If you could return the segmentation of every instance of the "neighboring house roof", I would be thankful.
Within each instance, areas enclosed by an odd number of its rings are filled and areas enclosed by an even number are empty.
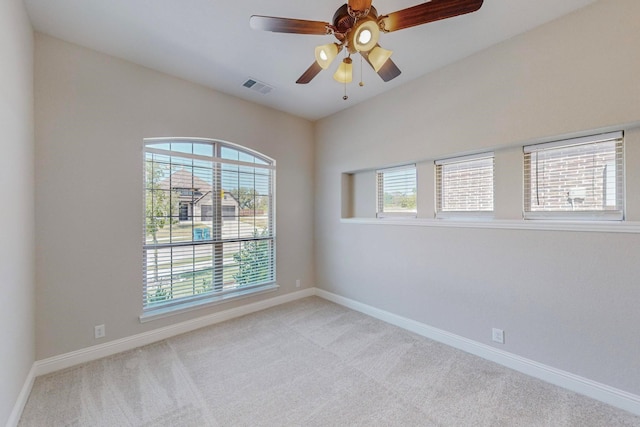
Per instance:
[[[163,180],[158,183],[159,187],[166,190],[171,189],[175,190],[180,189],[196,190],[202,193],[192,201],[195,205],[208,198],[212,190],[211,184],[198,177],[193,175],[185,169],[181,169],[171,174],[170,177]],[[224,190],[224,196],[222,202],[223,205],[239,205],[238,199],[230,192]],[[185,199],[191,199],[193,195],[185,196]]]
[[[211,184],[183,169],[180,169],[172,174],[169,178],[163,180],[158,183],[159,187],[166,189],[193,189],[205,192],[211,190]]]

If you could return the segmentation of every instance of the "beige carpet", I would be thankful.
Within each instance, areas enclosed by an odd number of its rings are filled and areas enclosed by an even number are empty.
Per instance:
[[[318,298],[312,297],[202,329],[141,348],[37,378],[20,422],[21,426],[421,426],[640,426],[639,417],[529,377]]]

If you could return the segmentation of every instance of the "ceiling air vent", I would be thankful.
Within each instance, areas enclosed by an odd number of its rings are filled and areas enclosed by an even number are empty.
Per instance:
[[[250,89],[265,95],[271,92],[274,88],[271,86],[267,84],[251,78],[248,78],[243,84],[243,86]]]

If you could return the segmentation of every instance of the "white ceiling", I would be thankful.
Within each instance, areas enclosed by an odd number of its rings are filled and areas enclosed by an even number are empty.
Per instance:
[[[385,84],[366,63],[362,70],[364,86],[360,88],[360,56],[354,57],[354,82],[347,86],[348,101],[342,99],[344,86],[334,81],[332,75],[339,61],[334,61],[330,69],[322,72],[308,85],[299,85],[294,82],[314,62],[314,47],[335,40],[332,36],[301,35],[254,31],[249,26],[249,17],[254,14],[331,22],[335,10],[343,3],[339,0],[315,0],[311,2],[283,0],[24,0],[35,29],[43,33],[213,88],[219,91],[312,120],[327,116],[417,78],[429,72],[589,4],[596,0],[486,0],[478,12],[382,35],[379,44],[394,52],[392,58],[402,72],[400,76]],[[418,4],[419,0],[373,0],[379,14],[385,14]],[[275,87],[267,96],[245,88],[241,84],[250,77]]]

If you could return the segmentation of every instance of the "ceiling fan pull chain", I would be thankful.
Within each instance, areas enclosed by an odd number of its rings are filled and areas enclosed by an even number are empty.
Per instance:
[[[344,86],[344,92],[343,99],[344,101],[348,100],[347,89],[347,80],[351,81],[349,80],[351,79],[347,79],[347,72],[348,70],[346,66],[343,70],[344,74],[343,78]],[[351,64],[350,54],[346,50],[345,53],[345,59],[343,60],[344,64]],[[351,75],[352,78],[352,69],[349,72]]]
[[[359,86],[362,87],[364,86],[363,77],[363,58],[361,54],[360,56],[360,79]]]

